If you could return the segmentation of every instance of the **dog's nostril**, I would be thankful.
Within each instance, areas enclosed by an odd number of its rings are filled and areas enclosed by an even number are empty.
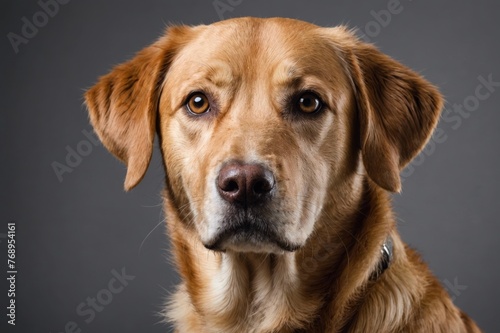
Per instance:
[[[224,186],[222,189],[223,191],[230,192],[237,192],[239,189],[238,183],[234,180],[229,180]]]
[[[268,179],[262,179],[256,181],[253,186],[253,192],[257,194],[264,194],[268,193],[272,190],[273,186],[273,182],[272,184]]]

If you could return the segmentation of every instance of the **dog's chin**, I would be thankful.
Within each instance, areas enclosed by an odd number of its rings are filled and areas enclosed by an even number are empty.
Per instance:
[[[244,229],[227,232],[223,232],[216,237],[210,242],[203,244],[208,249],[223,252],[227,251],[240,252],[266,253],[279,254],[283,254],[287,252],[294,252],[301,246],[284,240],[273,233],[266,233],[256,230],[248,229],[244,228]]]
[[[274,243],[266,242],[256,243],[258,242],[242,242],[228,241],[222,246],[224,252],[228,251],[245,253],[244,252],[250,253],[283,254],[288,251],[284,249],[278,245]]]

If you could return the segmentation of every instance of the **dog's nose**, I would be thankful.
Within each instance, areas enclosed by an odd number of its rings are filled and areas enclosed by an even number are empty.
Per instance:
[[[217,182],[218,191],[222,198],[230,203],[238,203],[246,206],[251,205],[268,198],[275,185],[275,181],[273,173],[264,166],[257,164],[246,164],[238,162],[232,162],[227,164],[220,170]]]

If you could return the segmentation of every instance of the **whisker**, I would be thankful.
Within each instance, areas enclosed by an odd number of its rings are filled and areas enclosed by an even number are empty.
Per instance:
[[[160,212],[160,217],[159,215],[160,221],[145,237],[141,243],[138,254],[140,255],[142,248],[144,244],[147,239],[162,223],[166,222],[166,219],[161,219],[161,214],[164,212]]]

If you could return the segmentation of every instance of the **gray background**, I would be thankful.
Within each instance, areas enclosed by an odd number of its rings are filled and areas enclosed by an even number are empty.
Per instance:
[[[16,54],[7,38],[9,32],[20,34],[24,16],[29,19],[41,9],[35,0],[25,1],[4,1],[0,4],[1,62],[0,174],[1,180],[0,236],[1,270],[6,272],[6,222],[16,220],[18,229],[17,331],[9,326],[7,332],[63,332],[67,322],[74,321],[85,332],[167,332],[168,327],[160,323],[156,314],[167,295],[174,290],[178,277],[168,261],[169,245],[162,221],[160,192],[164,179],[157,148],[145,180],[130,193],[122,192],[125,168],[99,145],[59,182],[51,165],[55,161],[64,164],[68,146],[74,149],[86,139],[81,130],[91,129],[83,106],[82,92],[114,65],[124,61],[158,37],[168,23],[210,23],[221,19],[211,1],[76,1],[60,6],[59,10]],[[393,198],[402,238],[418,250],[455,299],[455,303],[472,316],[486,332],[497,332],[500,305],[499,224],[500,206],[499,112],[500,91],[493,91],[459,126],[442,120],[439,126],[446,137],[405,176],[403,193]],[[447,100],[447,110],[472,98],[479,83],[478,76],[500,81],[500,5],[494,1],[419,1],[401,0],[402,11],[382,27],[370,12],[388,9],[388,1],[233,1],[242,2],[223,14],[224,18],[243,16],[280,16],[297,18],[326,26],[344,23],[366,32],[381,50],[421,73],[440,88]],[[111,281],[113,269],[119,271],[123,268],[136,278],[87,324],[75,308],[89,297],[95,297]],[[0,284],[0,326],[5,333],[6,283],[3,277]]]

